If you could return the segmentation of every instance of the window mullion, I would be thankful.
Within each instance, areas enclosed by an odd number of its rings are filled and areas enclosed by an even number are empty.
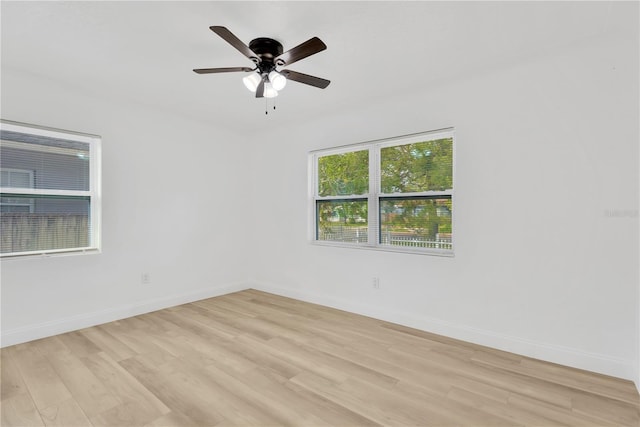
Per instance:
[[[321,196],[315,197],[315,199],[320,201],[324,200],[328,201],[335,200],[361,200],[366,199],[368,198],[368,194],[359,194],[355,195],[350,195],[328,196]]]
[[[453,192],[452,188],[447,190],[437,191],[410,192],[406,192],[402,193],[398,192],[394,193],[380,193],[378,197],[389,198],[400,198],[423,197],[430,197],[449,196],[453,196]]]
[[[379,243],[379,204],[378,197],[380,189],[379,176],[379,147],[375,145],[369,148],[369,181],[368,204],[368,243],[372,246],[377,246]]]
[[[68,190],[46,189],[20,188],[7,187],[3,187],[0,191],[3,194],[25,195],[44,196],[56,196],[79,197],[85,197],[92,196],[92,192],[83,190]]]

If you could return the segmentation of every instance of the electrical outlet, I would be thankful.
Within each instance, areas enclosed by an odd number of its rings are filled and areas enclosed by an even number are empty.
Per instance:
[[[141,284],[150,284],[151,280],[151,277],[149,273],[142,273],[141,276]]]
[[[373,277],[372,282],[372,288],[376,290],[379,290],[380,288],[380,282],[379,277]]]

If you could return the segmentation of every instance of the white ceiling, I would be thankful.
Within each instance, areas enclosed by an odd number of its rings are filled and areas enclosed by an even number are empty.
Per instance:
[[[284,125],[385,100],[392,96],[451,82],[474,74],[509,65],[551,51],[560,51],[570,44],[609,32],[637,27],[637,17],[625,17],[625,7],[613,2],[344,2],[21,2],[2,1],[2,67],[40,75],[100,95],[144,103],[243,132],[261,129],[267,119],[274,125]],[[265,100],[253,98],[240,81],[245,73],[198,75],[192,72],[192,68],[251,66],[251,62],[209,29],[212,24],[225,26],[246,43],[259,36],[278,39],[286,50],[314,36],[321,38],[328,46],[327,50],[291,65],[291,69],[331,80],[331,84],[325,91],[291,81],[276,100],[277,110],[264,118]]]

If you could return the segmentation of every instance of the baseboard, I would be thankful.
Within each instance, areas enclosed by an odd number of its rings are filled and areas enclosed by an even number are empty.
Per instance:
[[[633,381],[637,380],[633,361],[601,354],[586,352],[578,349],[550,344],[498,333],[442,320],[423,316],[409,315],[351,301],[342,300],[301,290],[280,287],[269,283],[259,282],[251,282],[250,287],[254,289],[351,312],[461,340],[538,359],[612,376]]]
[[[13,329],[1,332],[0,347],[5,347],[76,330],[130,317],[203,299],[214,297],[247,289],[246,283],[233,283],[220,286],[204,288],[181,294],[176,294],[136,303],[124,305],[94,312],[83,314]]]

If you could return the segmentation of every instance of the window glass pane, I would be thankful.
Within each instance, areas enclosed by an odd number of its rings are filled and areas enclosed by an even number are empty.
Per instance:
[[[388,245],[423,248],[429,248],[452,249],[451,230],[452,202],[450,198],[430,198],[380,199],[380,243]]]
[[[0,135],[2,142],[0,146],[0,167],[4,170],[9,169],[6,175],[3,170],[2,186],[7,187],[47,189],[79,190],[88,191],[90,179],[90,149],[88,143],[2,130]],[[16,169],[26,171],[34,171],[33,176],[29,173],[11,171],[10,169]]]
[[[432,191],[441,191],[453,188],[452,170],[453,138],[440,139],[382,148],[380,153],[381,157],[381,187],[382,193],[398,193]]]
[[[332,200],[330,201],[317,201],[316,205],[317,219],[317,240],[359,243],[368,243],[368,207],[367,200]]]
[[[90,245],[89,198],[33,196],[23,198],[13,196],[9,198],[1,198],[0,203],[2,207],[0,215],[1,253],[5,253],[86,247]]]
[[[318,159],[318,196],[328,196],[357,195],[368,193],[369,189],[369,154],[368,150],[362,150],[339,154],[323,156]]]

